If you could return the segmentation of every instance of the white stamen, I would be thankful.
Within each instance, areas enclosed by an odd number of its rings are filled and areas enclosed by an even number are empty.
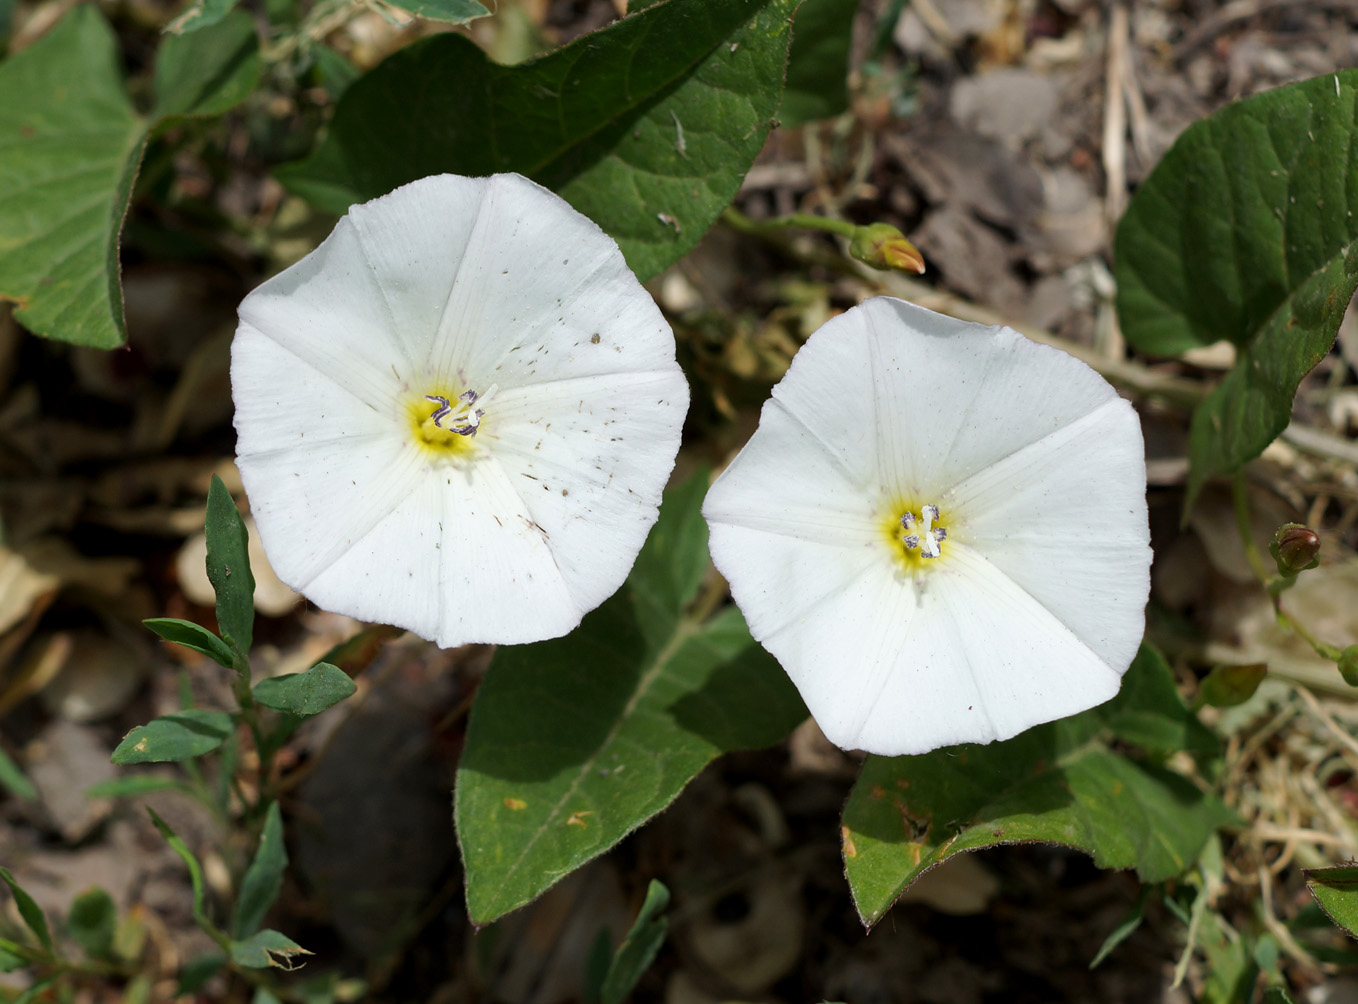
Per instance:
[[[922,557],[931,559],[939,557],[941,552],[939,543],[947,538],[946,528],[932,526],[934,522],[940,518],[939,508],[933,504],[923,505],[919,518],[909,511],[903,514],[900,521],[903,528],[910,532],[902,537],[902,542],[909,551],[919,547]],[[917,533],[915,526],[919,523]]]
[[[456,404],[450,403],[448,399],[437,395],[426,395],[426,399],[440,406],[430,415],[436,426],[462,436],[475,436],[478,430],[480,421],[485,413],[484,407],[498,390],[498,384],[492,384],[483,395],[473,390],[466,391],[458,399]],[[442,424],[446,418],[448,425]]]

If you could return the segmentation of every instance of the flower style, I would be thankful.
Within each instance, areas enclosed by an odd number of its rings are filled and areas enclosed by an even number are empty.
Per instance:
[[[623,582],[652,524],[678,448],[688,395],[668,323],[627,267],[615,242],[560,198],[517,174],[474,179],[445,175],[422,179],[350,210],[315,252],[253,291],[242,303],[231,368],[240,472],[270,561],[281,579],[324,609],[406,628],[445,647],[474,642],[521,643],[564,635]]]
[[[1114,696],[1142,638],[1150,559],[1143,444],[1137,415],[1094,370],[1059,350],[1031,342],[1011,329],[961,322],[897,300],[878,297],[830,321],[808,340],[763,408],[757,431],[708,493],[704,506],[712,553],[755,637],[782,663],[827,737],[841,747],[888,755],[920,753],[945,745],[1006,739],[1034,725],[1090,708]]]

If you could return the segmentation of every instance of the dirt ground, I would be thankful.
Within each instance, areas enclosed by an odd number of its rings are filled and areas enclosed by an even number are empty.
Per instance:
[[[897,224],[923,252],[929,269],[919,280],[863,274],[822,233],[763,240],[721,223],[689,257],[648,285],[674,324],[684,365],[709,375],[710,396],[695,398],[684,464],[723,461],[752,430],[758,406],[801,340],[832,313],[880,290],[965,316],[1002,321],[1073,346],[1137,401],[1146,421],[1155,561],[1151,636],[1174,661],[1188,694],[1212,662],[1265,660],[1282,673],[1251,705],[1212,717],[1229,741],[1224,796],[1251,828],[1225,838],[1227,879],[1216,904],[1231,923],[1274,931],[1309,905],[1300,868],[1358,857],[1358,753],[1347,687],[1277,629],[1235,538],[1228,493],[1213,489],[1181,530],[1187,411],[1173,404],[1174,387],[1207,385],[1231,362],[1217,347],[1176,362],[1136,359],[1122,342],[1113,309],[1111,233],[1132,191],[1189,123],[1240,97],[1358,63],[1358,3],[1314,0],[1153,0],[1128,4],[1075,0],[864,0],[855,31],[851,113],[817,125],[775,130],[735,204],[751,221],[805,211]],[[870,933],[855,915],[839,860],[839,816],[857,765],[805,725],[784,747],[720,759],[653,823],[522,911],[479,933],[467,921],[449,799],[469,699],[492,653],[482,647],[444,652],[408,636],[389,645],[361,679],[358,697],[307,724],[285,751],[290,876],[270,923],[315,953],[301,975],[365,981],[372,1000],[552,1004],[579,999],[588,949],[602,927],[621,935],[654,877],[674,891],[670,936],[635,998],[676,1003],[839,1000],[859,1004],[1030,1004],[1198,1000],[1208,976],[1200,956],[1173,989],[1186,927],[1151,895],[1144,925],[1093,971],[1089,961],[1138,901],[1138,882],[1058,847],[1015,847],[968,856],[930,874]],[[148,207],[130,225],[124,257],[130,348],[105,355],[37,341],[0,309],[0,744],[34,782],[38,798],[0,800],[0,859],[54,918],[92,884],[144,921],[155,999],[173,997],[177,967],[211,947],[193,923],[188,875],[142,811],[150,803],[202,856],[211,893],[223,897],[244,848],[218,818],[172,792],[115,800],[86,797],[86,788],[119,775],[108,754],[129,728],[176,707],[184,680],[202,707],[226,706],[229,684],[215,664],[156,643],[138,620],[167,615],[212,622],[201,535],[203,498],[213,472],[237,492],[226,365],[236,303],[265,273],[267,256],[238,233],[207,258],[194,221]],[[1298,394],[1294,428],[1250,470],[1261,539],[1289,518],[1321,530],[1328,559],[1306,588],[1312,627],[1342,645],[1358,641],[1358,459],[1358,323],[1346,322],[1339,344]],[[277,256],[301,256],[326,228],[286,198],[265,171],[287,136],[252,134],[233,112],[224,163],[204,164],[202,143],[157,167],[229,218],[269,219]],[[306,605],[260,572],[260,673],[297,671],[359,626]],[[603,0],[508,0],[472,33],[494,51],[514,51],[511,29],[562,42],[617,16]],[[1342,970],[1301,950],[1285,962],[1300,1003],[1358,1001]],[[377,18],[353,20],[331,40],[361,64],[374,61],[407,37]],[[166,11],[131,0],[112,9],[134,67],[147,56],[147,26]],[[34,35],[64,5],[18,6],[18,39]],[[248,989],[215,976],[193,995],[204,1001],[244,1000]],[[120,1000],[121,983],[91,984],[87,999]],[[313,112],[281,102],[278,121]],[[188,324],[210,336],[189,341],[175,336]]]

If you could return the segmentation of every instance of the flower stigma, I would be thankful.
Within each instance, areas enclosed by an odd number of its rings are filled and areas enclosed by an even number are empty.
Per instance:
[[[440,393],[431,393],[412,398],[408,405],[412,429],[417,445],[434,454],[445,458],[471,455],[474,451],[471,441],[476,437],[486,413],[485,407],[499,390],[498,385],[492,384],[483,394],[469,388],[459,395]]]

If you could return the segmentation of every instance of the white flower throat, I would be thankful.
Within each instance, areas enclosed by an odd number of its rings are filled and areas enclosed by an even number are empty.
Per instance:
[[[907,550],[919,549],[922,557],[931,559],[939,557],[941,552],[940,543],[946,539],[947,533],[945,528],[933,525],[941,516],[937,505],[929,504],[921,507],[921,514],[918,518],[912,511],[907,511],[900,517],[900,523],[905,532],[902,536],[901,540]]]

